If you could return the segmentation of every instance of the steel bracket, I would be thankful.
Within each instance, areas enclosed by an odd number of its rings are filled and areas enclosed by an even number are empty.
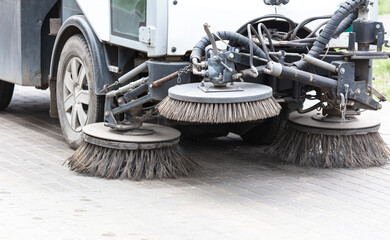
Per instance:
[[[369,93],[368,88],[368,81],[355,81],[355,62],[334,62],[338,67],[338,75],[337,96],[340,96],[342,94],[348,98],[346,99],[354,100],[362,104],[369,109],[377,110],[381,108],[381,105],[376,101],[372,97]]]

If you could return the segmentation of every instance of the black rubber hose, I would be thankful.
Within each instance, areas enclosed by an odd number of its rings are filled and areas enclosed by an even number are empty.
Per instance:
[[[252,20],[246,23],[240,27],[237,31],[237,33],[243,34],[247,29],[247,25],[250,24],[252,25],[259,21],[269,18],[277,18],[281,19],[286,20],[286,21],[289,25],[289,31],[291,31],[295,28],[296,24],[289,18],[283,15],[279,14],[269,14],[271,15],[266,15]]]
[[[259,32],[258,32],[254,29],[253,25],[248,24],[247,26],[248,36],[248,40],[249,38],[250,42],[253,42],[252,30],[254,33],[254,34],[258,39],[259,40],[262,47],[262,49],[266,56],[267,61],[271,61],[270,54],[269,56],[269,51],[265,43],[262,38],[261,33],[261,28],[259,28]],[[249,45],[250,49],[250,56],[251,54],[250,61],[250,66],[253,67],[253,44],[251,44]],[[258,26],[260,26],[259,24]]]
[[[220,37],[222,40],[226,40],[230,41],[230,45],[238,45],[247,49],[249,49],[250,45],[251,44],[252,44],[254,52],[254,56],[255,55],[261,58],[267,58],[266,54],[264,53],[262,49],[252,42],[246,37],[235,32],[221,31],[214,33],[213,35],[215,40],[218,41]],[[192,59],[197,58],[200,62],[201,58],[201,57],[205,50],[207,46],[211,44],[210,40],[208,37],[204,37],[197,43],[193,49],[190,59],[192,62]]]
[[[332,15],[324,15],[326,16],[321,16],[309,18],[301,22],[294,30],[290,37],[290,40],[294,40],[296,37],[299,30],[309,23],[317,20],[324,19],[328,19],[332,18]]]
[[[323,22],[319,25],[313,30],[312,31],[309,35],[305,37],[305,39],[310,38],[315,35],[315,34],[318,30],[329,22],[329,20],[328,20],[324,22]]]
[[[309,52],[308,55],[313,57],[318,58],[336,32],[337,29],[341,22],[362,5],[367,0],[348,0],[343,3],[340,7],[335,13],[323,30],[317,38]],[[300,69],[305,69],[308,65],[308,63],[302,60],[301,60],[294,63],[295,66]]]
[[[275,52],[275,49],[272,42],[272,38],[271,34],[269,30],[266,26],[265,24],[261,23],[259,23],[258,28],[259,31],[258,31],[261,36],[262,34],[261,28],[263,30],[267,37],[269,43],[269,47],[270,51]]]
[[[341,33],[342,33],[350,27],[354,20],[356,20],[358,17],[358,11],[356,8],[356,10],[348,15],[348,17],[343,20],[338,27],[333,37],[339,37]]]

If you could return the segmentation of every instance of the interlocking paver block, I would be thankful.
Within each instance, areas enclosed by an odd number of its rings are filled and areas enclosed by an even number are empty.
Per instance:
[[[73,152],[64,141],[57,120],[48,117],[49,93],[45,91],[16,87],[15,96],[8,110],[0,113],[0,185],[0,239],[192,239],[386,239],[390,238],[388,226],[390,219],[390,166],[366,169],[319,169],[308,167],[299,167],[279,162],[264,155],[265,148],[245,145],[235,134],[224,138],[192,142],[186,141],[182,144],[189,155],[201,166],[188,177],[176,179],[137,182],[91,178],[69,171],[63,163]],[[390,134],[390,103],[385,103],[382,112],[383,121],[382,132]],[[389,144],[390,138],[384,137]]]

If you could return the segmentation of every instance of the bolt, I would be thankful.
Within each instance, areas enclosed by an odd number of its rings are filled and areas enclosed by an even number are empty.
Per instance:
[[[105,113],[105,117],[107,118],[111,115],[110,114],[107,110]]]
[[[175,53],[177,51],[176,47],[172,47],[171,50],[171,52]]]
[[[178,1],[176,0],[172,2],[174,3],[172,4],[177,5]]]
[[[376,27],[378,29],[380,29],[380,24],[377,24]]]
[[[123,99],[121,98],[118,99],[118,104],[123,104]]]
[[[232,53],[231,53],[228,55],[229,59],[232,59],[236,56]]]
[[[355,93],[357,94],[355,95],[360,95],[361,93],[361,89],[359,87],[358,89],[356,89]]]
[[[339,72],[342,74],[346,73],[345,72],[345,68],[341,68]]]

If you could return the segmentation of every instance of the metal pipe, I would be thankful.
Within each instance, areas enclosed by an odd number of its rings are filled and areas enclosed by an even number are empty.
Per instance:
[[[137,99],[140,95],[146,93],[148,90],[148,84],[144,84],[126,93],[124,96],[126,102]]]
[[[327,89],[333,89],[337,87],[337,80],[329,78],[314,74],[291,67],[286,67],[281,64],[273,62],[269,62],[266,69],[265,68],[264,73],[277,77],[290,79],[295,81],[314,86]]]
[[[304,54],[302,58],[304,61],[308,63],[321,68],[327,70],[331,72],[336,73],[338,72],[338,70],[336,66],[324,61],[318,59],[308,55]]]
[[[218,49],[214,38],[209,28],[209,26],[206,22],[204,25],[204,29],[207,35],[210,40],[212,46],[214,57],[214,58],[218,58]]]
[[[201,64],[204,62],[200,63],[199,62],[197,58],[194,58],[192,59],[193,67],[192,71],[194,75],[204,76],[206,75],[206,71],[204,70],[198,70],[198,66],[199,66],[203,67],[202,66]],[[207,66],[207,64],[204,65]]]
[[[179,76],[179,72],[177,71],[169,75],[159,79],[150,84],[150,88],[157,87],[161,86],[161,85],[178,77]]]
[[[152,98],[149,94],[147,95],[146,95],[130,102],[120,106],[112,110],[112,114],[115,115],[117,115],[128,111],[132,108],[138,106],[140,106],[146,103],[151,101],[152,99]]]
[[[244,76],[258,77],[253,75],[254,73],[252,69],[253,68],[250,68],[248,69],[243,70],[239,73],[238,73],[236,77],[237,79]],[[265,68],[266,68],[265,64],[264,66],[260,66],[256,67],[256,72],[258,72],[258,74],[262,74],[263,73]]]
[[[133,69],[129,72],[119,78],[118,81],[119,84],[124,84],[148,68],[147,62],[145,62]]]
[[[196,67],[200,67],[203,68],[207,67],[207,62],[205,61],[199,62],[198,59],[194,58],[193,60],[192,58],[192,64],[196,66]]]
[[[112,91],[106,94],[106,98],[113,98],[117,96],[122,95],[135,88],[147,82],[149,78],[150,77],[146,77],[130,83],[129,84],[122,87],[117,90]]]

